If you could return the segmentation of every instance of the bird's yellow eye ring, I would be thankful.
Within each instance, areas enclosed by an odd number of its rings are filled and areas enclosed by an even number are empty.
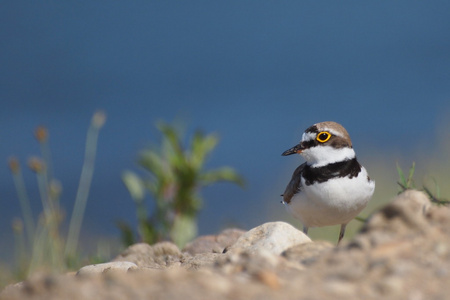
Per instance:
[[[316,140],[322,143],[324,143],[328,141],[331,137],[331,134],[329,132],[323,131],[324,132],[319,132],[317,135]]]

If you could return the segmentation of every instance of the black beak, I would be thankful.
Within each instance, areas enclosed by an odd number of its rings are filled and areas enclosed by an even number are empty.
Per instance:
[[[282,156],[286,156],[298,153],[302,153],[300,152],[305,149],[301,144],[299,144],[289,149],[282,153]]]

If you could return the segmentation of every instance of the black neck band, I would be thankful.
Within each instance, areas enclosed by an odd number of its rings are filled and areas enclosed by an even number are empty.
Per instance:
[[[310,185],[316,182],[320,183],[326,181],[330,179],[341,177],[347,177],[352,178],[357,176],[361,170],[361,166],[355,158],[349,160],[345,160],[340,162],[333,163],[320,167],[315,168],[308,165],[303,169],[302,176],[304,177],[306,185]]]

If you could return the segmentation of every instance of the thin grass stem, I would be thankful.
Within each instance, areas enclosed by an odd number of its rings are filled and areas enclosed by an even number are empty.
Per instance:
[[[18,276],[22,276],[24,271],[26,271],[27,261],[27,257],[26,244],[23,229],[23,224],[21,220],[19,219],[15,219],[12,224],[14,235],[15,241],[16,261],[16,265],[18,272]]]
[[[35,225],[30,203],[26,189],[22,173],[19,168],[18,172],[13,172],[13,179],[16,190],[20,204],[24,221],[25,228],[30,248],[32,247],[34,232]]]
[[[76,196],[75,202],[70,221],[68,236],[64,253],[64,257],[68,258],[74,256],[77,250],[78,242],[85,209],[94,172],[94,165],[96,154],[98,137],[100,128],[102,127],[105,120],[105,115],[101,112],[94,113],[94,115],[87,134],[85,150],[85,155],[79,184]]]
[[[45,246],[46,248],[47,232],[47,228],[45,225],[45,217],[41,215],[38,225],[35,232],[35,237],[33,243],[31,259],[28,270],[28,276],[38,269],[38,267],[43,265],[45,260],[44,255],[46,251]]]

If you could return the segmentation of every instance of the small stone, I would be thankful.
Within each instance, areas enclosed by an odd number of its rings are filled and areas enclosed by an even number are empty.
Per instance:
[[[404,289],[404,285],[402,279],[397,277],[390,276],[385,278],[383,278],[379,283],[378,281],[377,286],[380,291],[383,295],[396,296],[400,294]]]
[[[207,236],[202,236],[195,239],[184,247],[183,252],[187,252],[192,255],[194,255],[204,253],[219,253],[224,250],[220,247],[220,246],[216,240],[216,236],[210,235],[205,235]]]
[[[334,298],[343,297],[351,297],[351,295],[354,295],[357,287],[354,283],[348,282],[341,280],[337,280],[333,279],[335,280],[329,280],[324,283],[323,289],[329,293],[334,295]]]
[[[261,250],[265,250],[277,255],[281,254],[284,251],[291,247],[299,244],[312,242],[310,238],[302,232],[285,222],[269,222],[252,229],[241,236],[232,246],[228,248],[228,252],[238,251],[257,252]]]
[[[315,242],[299,244],[289,248],[282,253],[282,257],[283,256],[290,261],[300,262],[304,264],[310,264],[315,261],[315,260],[326,252],[334,248],[334,245],[327,241],[315,241]]]
[[[78,271],[76,275],[80,276],[86,275],[97,274],[112,271],[120,271],[127,272],[130,270],[137,269],[138,267],[137,265],[131,262],[121,261],[117,261],[119,262],[112,262],[99,264],[89,265],[83,267]]]
[[[133,262],[138,265],[140,265],[146,263],[149,259],[150,254],[154,254],[153,253],[152,247],[148,244],[144,243],[138,243],[130,246],[115,258],[114,257],[113,261],[128,261]]]
[[[246,233],[246,231],[240,229],[234,228],[229,228],[231,229],[226,229],[221,232],[216,238],[217,241],[222,248],[225,248],[230,246],[234,244],[242,235]]]
[[[160,242],[153,245],[152,246],[153,251],[153,255],[157,257],[162,256],[182,256],[182,254],[178,247],[173,243],[171,242]]]
[[[181,263],[181,267],[182,267],[188,270],[197,270],[204,267],[212,266],[221,254],[213,253],[201,253],[191,257],[190,257],[186,259]]]
[[[276,273],[268,270],[262,270],[260,271],[255,273],[254,276],[257,280],[266,285],[272,289],[277,290],[281,288],[281,284],[279,279]]]
[[[201,236],[195,239],[191,242],[187,244],[183,250],[183,252],[186,252],[192,255],[195,255],[201,253],[222,253],[226,247],[233,245],[237,241],[239,237],[245,233],[245,231],[238,229],[233,228],[231,229],[227,229],[223,231],[217,235],[211,235]]]
[[[184,256],[176,245],[170,242],[161,242],[155,244],[151,246],[145,243],[140,243],[132,245],[114,259],[113,261],[127,261],[135,263],[137,266],[142,267],[160,269],[166,268],[180,263]]]

